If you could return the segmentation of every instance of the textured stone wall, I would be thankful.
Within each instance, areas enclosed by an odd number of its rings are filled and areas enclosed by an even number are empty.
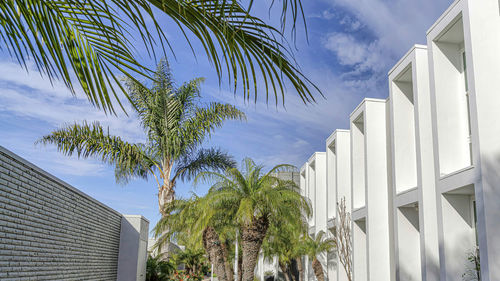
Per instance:
[[[116,280],[120,242],[121,214],[108,207],[31,164],[0,146],[0,280]]]

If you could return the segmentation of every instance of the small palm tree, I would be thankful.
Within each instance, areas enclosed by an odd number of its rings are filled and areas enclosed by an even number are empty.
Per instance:
[[[306,224],[301,222],[306,220],[298,219],[292,222],[278,221],[271,223],[265,240],[264,240],[262,248],[265,258],[270,259],[277,257],[279,266],[284,275],[286,281],[290,281],[290,279],[297,281],[292,271],[292,261],[301,258],[300,245],[301,247],[301,234],[306,231]],[[298,218],[301,216],[298,213]]]
[[[153,84],[151,88],[147,88],[134,80],[126,79],[125,84],[146,135],[146,143],[129,143],[117,136],[109,135],[98,122],[71,125],[57,130],[41,138],[38,142],[45,144],[55,144],[59,151],[69,156],[75,153],[81,158],[94,157],[115,166],[116,181],[126,182],[133,177],[138,177],[146,179],[150,176],[155,178],[159,192],[158,197],[159,210],[163,216],[167,215],[165,206],[174,200],[174,189],[178,180],[190,179],[199,172],[209,170],[224,170],[235,165],[231,157],[217,148],[204,149],[200,147],[205,138],[217,128],[222,126],[225,120],[240,120],[245,119],[245,114],[232,105],[213,102],[203,106],[199,101],[201,78],[195,79],[176,89],[167,61],[163,59],[158,65]]]
[[[247,158],[243,160],[243,172],[235,168],[230,168],[223,174],[211,171],[200,173],[195,180],[195,184],[200,181],[214,183],[207,195],[207,199],[218,212],[224,212],[235,214],[235,221],[241,234],[242,256],[242,281],[254,281],[254,271],[262,244],[269,228],[270,222],[281,220],[288,222],[294,221],[303,212],[310,214],[310,207],[308,201],[299,194],[297,185],[292,181],[279,179],[274,173],[283,170],[295,168],[290,165],[278,165],[274,167],[267,173],[263,173],[263,166],[257,165],[251,159]]]
[[[175,266],[169,261],[162,260],[159,256],[154,257],[148,256],[146,267],[146,281],[166,281],[170,280],[170,276],[175,270]]]
[[[204,253],[202,249],[196,248],[186,247],[186,249],[175,254],[174,259],[177,264],[184,264],[186,273],[189,274],[193,274],[200,275],[202,267],[205,261]]]
[[[233,276],[227,250],[226,243],[230,236],[234,235],[234,225],[231,217],[226,213],[213,213],[205,197],[199,197],[194,195],[188,199],[176,199],[170,206],[171,214],[167,217],[162,218],[155,227],[155,234],[158,238],[158,242],[155,246],[160,248],[173,237],[188,249],[203,247],[209,260],[214,266],[214,271],[220,281],[233,281]]]
[[[312,266],[315,275],[318,281],[325,281],[325,275],[322,264],[318,259],[318,256],[329,252],[336,247],[336,244],[334,238],[326,238],[325,235],[326,235],[324,231],[319,231],[314,238],[314,239],[308,236],[307,237],[304,244],[303,244],[305,248],[305,252],[309,257],[312,261]]]
[[[235,0],[199,0],[189,1],[167,0],[88,0],[84,1],[68,0],[57,1],[37,0],[2,0],[0,4],[0,40],[3,45],[0,50],[4,51],[26,68],[29,61],[33,62],[41,74],[51,79],[61,79],[74,95],[79,85],[92,104],[114,113],[112,98],[119,102],[117,92],[127,93],[119,85],[117,75],[124,75],[132,79],[135,74],[150,79],[153,71],[141,65],[135,53],[137,43],[144,44],[150,57],[156,57],[155,48],[159,47],[162,54],[169,50],[173,52],[173,48],[178,42],[169,41],[163,30],[177,29],[184,35],[193,52],[192,43],[201,43],[204,53],[213,64],[220,80],[225,73],[236,89],[242,89],[244,98],[249,99],[252,92],[257,99],[257,81],[262,75],[267,95],[272,88],[277,103],[279,94],[284,98],[284,85],[289,83],[306,103],[315,99],[310,91],[319,89],[307,79],[294,62],[291,49],[287,44],[283,34],[286,26],[291,23],[294,32],[298,20],[304,17],[300,0],[282,0],[282,31],[275,28],[251,14],[252,0],[247,7]],[[159,12],[172,20],[166,25],[155,17]]]

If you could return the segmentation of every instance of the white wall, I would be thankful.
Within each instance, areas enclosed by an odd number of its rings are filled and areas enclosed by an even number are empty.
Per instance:
[[[334,141],[336,150],[335,153],[335,194],[336,202],[329,203],[328,207],[337,211],[337,205],[344,197],[347,210],[351,210],[352,206],[351,201],[351,168],[350,145],[350,130],[336,130],[330,140],[327,140],[327,148],[330,143]],[[337,258],[338,269],[337,270],[337,280],[342,281],[348,281],[345,269]]]
[[[365,153],[366,183],[367,234],[368,244],[368,274],[370,280],[394,280],[393,250],[393,246],[392,214],[392,208],[392,191],[390,191],[388,180],[387,124],[386,115],[386,100],[365,100],[365,133],[366,149]]]
[[[320,206],[317,181],[307,186],[314,189],[316,193],[307,192],[314,200],[316,210],[315,225],[324,223],[323,218],[335,218],[335,203],[345,195],[353,215],[354,280],[394,280],[398,268],[398,280],[460,280],[465,270],[464,258],[477,241],[480,247],[482,279],[490,281],[500,275],[500,203],[500,175],[500,126],[497,121],[500,104],[500,54],[500,0],[456,0],[427,32],[427,46],[414,46],[389,73],[389,106],[382,100],[365,99],[350,115],[350,130],[346,132],[347,144],[341,145],[339,129],[327,139],[326,209]],[[476,202],[477,222],[469,219],[473,213],[472,200]],[[465,65],[461,51],[465,51]],[[330,150],[333,143],[336,151]],[[343,280],[339,269],[339,280]]]

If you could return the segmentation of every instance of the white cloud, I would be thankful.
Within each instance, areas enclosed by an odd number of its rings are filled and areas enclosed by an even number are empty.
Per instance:
[[[402,55],[413,45],[417,43],[425,43],[425,39],[426,31],[439,16],[450,4],[453,0],[402,0],[394,1],[372,0],[330,0],[334,7],[341,7],[351,13],[365,26],[374,33],[378,40],[380,48],[385,48],[393,55],[398,56]]]
[[[326,9],[319,13],[315,13],[308,16],[310,18],[315,18],[319,19],[330,20],[337,17],[337,16],[333,9]]]
[[[356,31],[363,27],[363,24],[357,19],[348,15],[346,15],[340,20],[340,24],[341,24],[347,27],[348,31]]]
[[[360,71],[373,70],[379,71],[383,60],[381,51],[377,41],[369,43],[364,43],[357,40],[351,35],[343,33],[332,33],[327,36],[323,46],[336,54],[341,65],[356,66]]]
[[[42,166],[53,173],[74,176],[102,176],[106,170],[106,166],[98,161],[90,159],[84,160],[79,160],[75,157],[66,157],[60,153],[52,146],[33,148],[34,141],[53,130],[64,125],[85,120],[90,121],[99,121],[104,127],[109,126],[110,132],[133,142],[139,142],[144,140],[144,135],[137,118],[127,117],[122,112],[117,116],[107,115],[101,111],[91,106],[84,95],[73,96],[63,83],[54,80],[52,85],[46,77],[41,77],[36,69],[31,65],[28,73],[18,65],[10,62],[0,62],[0,116],[9,117],[15,116],[15,122],[21,124],[35,122],[41,122],[41,127],[36,132],[19,129],[24,133],[4,131],[2,135],[2,144],[22,155],[28,155],[28,159]],[[132,113],[132,107],[126,106],[127,112]]]
[[[28,73],[17,64],[5,62],[0,62],[0,112],[12,114],[25,118],[30,118],[48,123],[53,127],[59,127],[67,123],[80,122],[84,120],[91,121],[99,121],[104,126],[109,126],[112,133],[122,136],[131,141],[141,141],[144,137],[137,118],[125,116],[120,110],[118,105],[116,105],[119,116],[107,115],[102,111],[95,108],[90,105],[86,97],[78,92],[76,96],[72,96],[70,91],[66,88],[64,84],[58,81],[51,84],[47,78],[41,78],[40,73],[32,67]],[[128,113],[134,112],[130,106],[125,106]]]
[[[358,92],[364,89],[379,96],[386,97],[386,88],[382,86],[387,77],[387,72],[392,66],[412,45],[425,43],[426,31],[451,2],[453,0],[401,0],[395,1],[373,0],[330,0],[333,9],[345,11],[345,16],[338,21],[348,27],[346,32],[335,32],[324,35],[322,46],[335,54],[339,64],[347,67],[348,70],[341,74],[340,77],[345,87]],[[367,31],[374,38],[370,41],[366,39]]]

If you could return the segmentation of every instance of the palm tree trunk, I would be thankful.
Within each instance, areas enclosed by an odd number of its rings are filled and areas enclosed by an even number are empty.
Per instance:
[[[237,255],[239,255],[238,260],[238,281],[242,281],[243,275],[243,261],[242,254],[240,254],[241,252]]]
[[[289,263],[289,270],[292,281],[299,281],[298,279],[298,275],[297,264],[296,259],[291,259]]]
[[[162,218],[163,218],[169,215],[169,211],[167,209],[168,205],[169,205],[175,200],[174,184],[169,181],[165,181],[165,184],[161,186],[159,190],[158,197],[159,210]],[[169,242],[161,254],[166,257],[169,257],[170,255],[169,251],[170,247]],[[165,229],[162,234],[165,234],[169,232],[169,229]]]
[[[280,261],[278,263],[281,270],[285,278],[285,281],[291,281],[290,278],[290,277],[287,266],[285,265],[287,264],[285,264]]]
[[[169,214],[166,208],[173,202],[175,198],[174,185],[173,183],[169,181],[165,181],[166,183],[159,188],[158,199],[159,209],[162,216],[163,217],[164,217]]]
[[[227,245],[223,243],[221,246],[222,246],[224,255],[223,258],[224,258],[224,262],[226,273],[226,274],[228,281],[234,281],[234,273],[232,269],[231,265],[228,259],[228,256]]]
[[[220,241],[219,236],[213,227],[208,226],[203,232],[203,245],[207,253],[208,253],[210,262],[214,264],[215,270],[219,281],[228,281],[225,265],[224,258],[224,251],[221,245]]]
[[[312,263],[312,267],[314,271],[317,281],[325,281],[323,268],[320,262],[319,261],[315,256]]]
[[[257,261],[263,240],[265,238],[269,224],[268,218],[265,216],[257,218],[253,218],[252,222],[243,226],[242,229],[242,240],[243,262],[243,272],[242,281],[253,281],[254,277],[254,272]]]
[[[302,257],[297,257],[296,259],[297,267],[299,274],[299,281],[303,281],[304,279],[304,269],[303,264]]]

